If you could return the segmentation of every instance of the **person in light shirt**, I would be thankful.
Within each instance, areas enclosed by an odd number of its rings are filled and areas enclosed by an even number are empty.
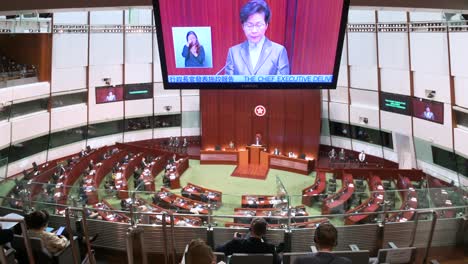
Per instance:
[[[266,38],[265,34],[269,26],[271,18],[271,11],[265,0],[250,0],[240,9],[240,19],[241,25],[247,40],[240,44],[234,46],[229,49],[225,67],[225,71],[226,75],[286,75],[290,74],[290,68],[287,53],[285,47]]]
[[[106,97],[106,101],[109,102],[116,101],[116,98],[115,93],[114,95],[112,91],[109,91],[108,95]]]

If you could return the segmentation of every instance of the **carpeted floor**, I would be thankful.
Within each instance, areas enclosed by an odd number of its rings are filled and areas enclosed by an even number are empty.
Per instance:
[[[206,187],[207,188],[217,190],[223,192],[223,205],[213,213],[216,215],[233,215],[234,209],[241,206],[241,195],[246,194],[271,195],[276,195],[279,184],[283,184],[289,195],[292,196],[291,205],[293,206],[301,204],[302,194],[302,189],[307,186],[312,185],[315,179],[315,172],[307,176],[299,174],[272,169],[271,168],[265,180],[243,178],[230,176],[236,166],[232,165],[200,165],[199,160],[190,160],[190,167],[181,178],[181,187],[185,186],[188,182]],[[311,215],[320,215],[320,207],[308,207],[307,210]],[[162,178],[159,174],[156,179],[157,190],[162,184]],[[227,219],[215,218],[215,221],[221,222],[232,221]],[[180,194],[180,189],[175,189],[174,192]]]

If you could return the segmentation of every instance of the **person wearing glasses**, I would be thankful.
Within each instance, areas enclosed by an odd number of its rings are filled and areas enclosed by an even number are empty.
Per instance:
[[[274,42],[265,37],[265,32],[267,31],[271,17],[271,12],[267,3],[263,0],[250,0],[240,9],[240,21],[247,40],[240,44],[234,46],[229,49],[224,72],[228,75],[286,75],[290,74],[290,70],[287,52],[284,46]]]

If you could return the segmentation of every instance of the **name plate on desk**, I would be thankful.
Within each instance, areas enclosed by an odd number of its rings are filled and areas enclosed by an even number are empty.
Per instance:
[[[313,161],[301,159],[294,158],[290,158],[285,156],[271,155],[270,153],[269,158],[269,167],[275,169],[284,170],[302,174],[307,175],[312,171],[313,167]]]
[[[237,164],[238,158],[238,152],[236,151],[201,151],[200,156],[200,163],[203,164]]]
[[[275,158],[272,157],[270,160],[270,164],[273,166],[284,167],[288,167],[294,169],[305,171],[307,171],[307,163],[306,163],[299,161],[285,159]]]
[[[237,154],[201,154],[201,155],[200,159],[204,161],[237,161]]]

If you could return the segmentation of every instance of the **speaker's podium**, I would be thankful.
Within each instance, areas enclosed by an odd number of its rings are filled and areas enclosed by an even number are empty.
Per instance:
[[[261,152],[265,147],[261,145],[249,145],[251,146],[247,146],[247,148],[249,152],[249,164],[259,165],[260,163],[260,154]]]

